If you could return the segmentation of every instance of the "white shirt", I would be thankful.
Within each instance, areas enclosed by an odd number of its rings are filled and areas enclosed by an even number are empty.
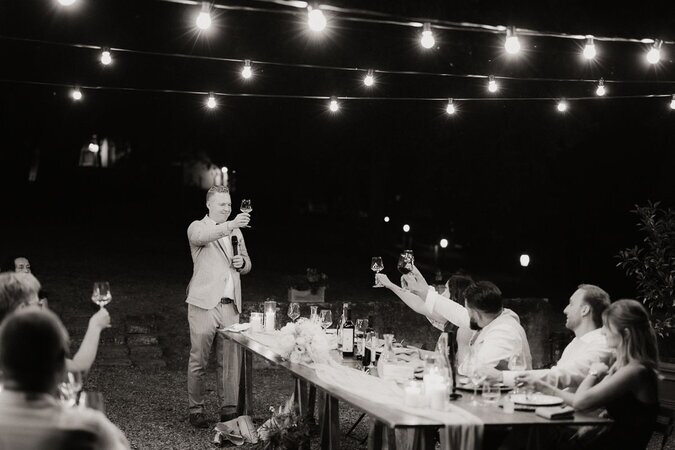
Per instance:
[[[558,387],[564,388],[567,387],[574,389],[581,383],[588,373],[591,365],[595,362],[599,362],[608,363],[611,353],[610,349],[607,346],[605,337],[602,333],[601,329],[596,329],[587,333],[580,337],[575,337],[565,348],[558,363],[553,367],[549,369],[536,370],[529,372],[536,376],[542,378],[546,377],[550,374],[558,376]],[[505,371],[503,373],[504,383],[509,384],[514,383],[517,372]]]
[[[468,345],[480,363],[484,365],[495,367],[502,363],[507,363],[514,354],[521,354],[525,359],[527,368],[531,369],[531,356],[529,346],[525,332],[516,313],[508,309],[504,309],[501,314],[481,330],[474,331]],[[460,328],[470,329],[470,321],[468,311],[461,305],[438,294],[434,289],[430,287],[425,301],[425,305],[430,314],[442,316]],[[458,371],[462,372],[461,366]]]
[[[101,450],[125,450],[130,448],[125,435],[100,412],[92,409],[75,407],[67,407],[57,402],[55,398],[46,394],[29,394],[17,391],[6,390],[0,392],[0,449],[23,450],[44,449],[49,448],[49,442],[58,436],[60,432],[71,430],[81,430],[90,432],[96,435],[98,439],[96,449]]]

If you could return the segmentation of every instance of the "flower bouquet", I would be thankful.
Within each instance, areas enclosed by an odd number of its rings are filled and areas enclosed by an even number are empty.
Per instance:
[[[310,429],[309,425],[303,416],[301,416],[291,397],[283,407],[279,407],[278,412],[271,406],[272,417],[265,422],[257,431],[259,439],[257,444],[254,448],[262,450],[293,450],[298,449],[309,441],[310,437]]]
[[[329,343],[325,333],[321,327],[317,322],[304,318],[300,318],[295,323],[290,322],[278,331],[279,336],[278,345],[280,354],[294,363],[328,363],[330,357],[329,352],[330,352]]]

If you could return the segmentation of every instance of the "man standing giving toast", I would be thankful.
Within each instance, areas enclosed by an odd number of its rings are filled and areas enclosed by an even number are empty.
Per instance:
[[[240,275],[249,273],[252,266],[240,228],[245,227],[251,218],[248,214],[240,213],[233,220],[228,221],[232,208],[229,190],[224,186],[213,186],[206,194],[206,205],[209,213],[202,219],[191,223],[187,231],[193,264],[193,274],[187,289],[188,317],[190,332],[191,348],[188,367],[189,420],[192,425],[204,429],[210,425],[204,413],[204,379],[212,344],[216,342],[217,380],[217,393],[221,423],[237,416],[241,361],[241,352],[237,345],[226,339],[216,330],[239,322],[239,314],[241,310],[241,284]]]

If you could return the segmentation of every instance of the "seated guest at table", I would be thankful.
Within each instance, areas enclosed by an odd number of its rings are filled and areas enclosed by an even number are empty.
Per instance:
[[[38,306],[38,293],[40,289],[40,283],[31,273],[25,273],[5,272],[0,274],[0,323],[4,316],[21,307]],[[101,331],[111,326],[109,312],[102,307],[90,318],[88,327],[79,349],[72,359],[67,359],[67,367],[69,371],[89,371],[96,357]]]
[[[517,314],[509,309],[504,308],[501,291],[491,282],[481,281],[469,286],[464,292],[465,306],[442,296],[429,286],[417,268],[413,266],[413,271],[405,276],[409,289],[424,302],[428,313],[435,317],[440,317],[451,322],[460,328],[473,330],[468,346],[480,366],[505,369],[513,355],[521,355],[525,362],[527,369],[531,369],[531,357],[527,337]],[[460,364],[459,372],[464,373]]]
[[[609,294],[597,286],[582,283],[569,299],[569,303],[564,310],[566,317],[566,327],[575,333],[575,338],[567,345],[556,365],[550,369],[536,370],[529,372],[534,376],[544,380],[551,373],[557,378],[559,387],[574,389],[584,380],[591,366],[594,362],[608,363],[611,352],[607,346],[605,337],[602,331],[602,314],[610,304]],[[499,381],[512,385],[518,372],[492,370],[488,375],[488,379]]]
[[[33,449],[53,449],[82,448],[76,436],[95,438],[91,449],[128,449],[129,445],[123,433],[100,412],[92,409],[69,407],[59,402],[53,395],[66,372],[65,358],[68,342],[67,332],[55,314],[49,311],[29,308],[21,310],[9,315],[0,327],[0,369],[3,373],[4,388],[0,394],[0,447],[14,450]],[[63,443],[70,437],[68,444]]]
[[[530,374],[519,376],[518,380],[524,382],[538,391],[560,397],[568,404],[579,410],[605,408],[615,423],[606,428],[587,428],[582,433],[560,429],[554,445],[545,446],[550,448],[637,449],[644,449],[649,441],[658,413],[658,352],[655,333],[646,310],[640,302],[633,300],[620,300],[611,304],[602,314],[603,328],[608,347],[615,352],[615,359],[609,369],[604,363],[594,363],[575,393],[561,390]]]
[[[425,316],[434,327],[442,331],[451,332],[456,332],[456,357],[459,365],[463,362],[468,349],[468,345],[472,332],[469,328],[459,328],[451,322],[440,316],[430,313],[427,309],[423,300],[419,297],[408,290],[400,287],[394,283],[384,274],[378,273],[376,276],[379,282],[394,293],[408,306],[414,311]],[[464,290],[475,282],[470,276],[461,274],[454,274],[446,281],[444,290],[441,295],[461,304],[464,304]]]

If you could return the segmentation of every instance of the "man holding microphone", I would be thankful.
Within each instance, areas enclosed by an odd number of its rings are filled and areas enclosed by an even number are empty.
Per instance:
[[[193,274],[187,289],[188,317],[190,332],[191,348],[188,367],[189,420],[192,425],[199,428],[207,428],[209,423],[204,413],[204,378],[212,344],[216,341],[217,379],[217,393],[221,422],[237,417],[241,362],[241,353],[237,345],[225,339],[217,330],[239,322],[239,314],[241,310],[241,286],[240,275],[251,271],[251,263],[240,228],[245,227],[251,218],[247,213],[240,213],[232,221],[227,221],[232,211],[231,199],[228,188],[224,186],[214,186],[207,191],[206,202],[208,213],[203,219],[192,222],[187,231],[193,264]]]

